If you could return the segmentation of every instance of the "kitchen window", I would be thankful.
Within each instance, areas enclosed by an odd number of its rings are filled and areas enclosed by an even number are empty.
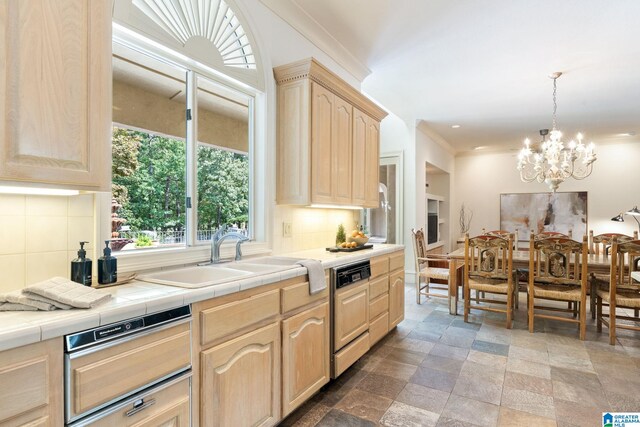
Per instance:
[[[210,240],[213,232],[222,224],[244,234],[253,238],[251,214],[251,169],[253,96],[217,81],[216,77],[191,68],[188,63],[182,63],[114,42],[113,71],[112,200],[112,247],[124,252],[148,248],[193,246]]]

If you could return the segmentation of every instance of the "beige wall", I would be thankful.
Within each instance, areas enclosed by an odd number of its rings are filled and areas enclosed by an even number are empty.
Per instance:
[[[52,196],[0,195],[0,272],[0,292],[20,289],[28,285],[56,276],[68,278],[70,274],[70,261],[77,257],[78,241],[89,241],[87,248],[88,256],[97,262],[93,249],[95,245],[94,220],[94,195],[83,195],[66,197]]]
[[[274,225],[273,254],[280,254],[295,251],[335,246],[335,238],[339,224],[343,224],[347,233],[355,227],[355,218],[359,218],[359,211],[339,209],[324,209],[287,206],[276,206],[274,214]],[[292,237],[283,237],[283,222],[292,223]]]
[[[632,217],[625,217],[625,223],[610,222],[611,217],[640,203],[640,170],[638,163],[640,156],[640,144],[634,143],[596,146],[598,159],[594,164],[593,173],[584,180],[569,179],[560,185],[559,191],[588,191],[588,227],[596,233],[613,232],[631,234],[639,228]],[[499,194],[504,193],[514,193],[549,192],[546,184],[522,182],[516,169],[516,153],[499,153],[456,158],[454,181],[454,204],[451,211],[457,213],[462,202],[474,212],[470,234],[478,234],[482,228],[499,229],[500,201]],[[458,238],[459,230],[452,234],[453,239]]]
[[[114,81],[113,88],[113,119],[114,123],[120,123],[165,134],[184,138],[186,133],[185,105],[184,101],[172,101],[164,97],[118,81]],[[211,112],[203,109],[199,109],[198,130],[198,141],[204,142],[248,153],[248,125],[246,120],[239,120]],[[133,98],[137,102],[132,102]]]

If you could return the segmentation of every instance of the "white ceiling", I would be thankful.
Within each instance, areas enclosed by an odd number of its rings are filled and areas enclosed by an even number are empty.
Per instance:
[[[306,14],[372,72],[363,82],[362,89],[392,112],[407,120],[422,120],[460,153],[483,145],[488,150],[518,149],[525,136],[537,141],[539,128],[551,128],[552,100],[552,81],[547,76],[556,70],[565,73],[558,81],[558,127],[569,137],[579,130],[597,144],[618,141],[639,141],[638,136],[620,136],[626,132],[640,133],[640,0],[395,0],[278,0],[280,5]],[[451,129],[454,124],[462,125],[459,129]]]

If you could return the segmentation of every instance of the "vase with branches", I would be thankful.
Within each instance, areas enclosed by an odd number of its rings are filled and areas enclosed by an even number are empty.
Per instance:
[[[459,222],[461,234],[463,237],[470,229],[470,224],[473,217],[473,212],[469,208],[465,207],[464,202],[461,206],[459,213]]]

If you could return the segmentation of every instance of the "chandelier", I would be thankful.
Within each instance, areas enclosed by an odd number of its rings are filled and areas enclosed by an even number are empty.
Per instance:
[[[585,146],[582,134],[578,133],[576,137],[577,141],[571,140],[566,144],[562,139],[562,134],[556,127],[556,113],[557,109],[556,94],[557,90],[556,86],[557,80],[563,73],[557,72],[549,76],[553,81],[553,113],[552,130],[545,129],[541,130],[542,140],[538,147],[532,146],[529,139],[525,139],[524,146],[518,156],[518,164],[517,168],[520,172],[521,180],[525,182],[545,182],[554,193],[560,184],[567,178],[583,179],[591,174],[593,162],[597,159],[594,151],[595,145],[591,142]]]

